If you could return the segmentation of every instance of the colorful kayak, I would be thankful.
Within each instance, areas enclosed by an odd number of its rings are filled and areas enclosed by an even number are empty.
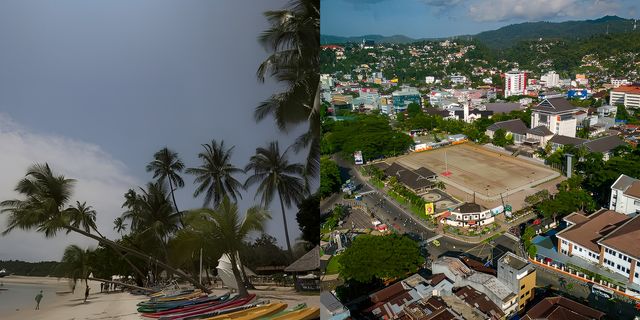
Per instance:
[[[212,317],[204,319],[208,320],[249,320],[258,319],[278,312],[285,309],[287,306],[287,304],[281,303],[270,303],[270,304],[259,306],[245,310],[235,312]]]
[[[205,297],[196,299],[177,301],[166,302],[145,304],[140,304],[138,308],[138,312],[147,313],[153,313],[170,310],[178,309],[191,306],[208,304],[212,303],[216,304],[226,300],[230,295],[226,294],[221,296]]]
[[[311,307],[305,308],[299,310],[293,311],[277,316],[268,318],[269,320],[310,320],[319,319],[320,315],[320,309],[317,307]],[[259,318],[262,320],[267,318]]]
[[[148,313],[143,313],[142,316],[150,318],[158,318],[167,315],[182,313],[190,312],[204,309],[213,307],[224,303],[228,303],[237,299],[237,296],[231,297],[230,299],[229,294],[225,294],[218,300],[182,306],[176,308],[154,312]]]
[[[242,298],[235,299],[231,301],[225,302],[221,304],[201,309],[185,312],[173,313],[166,315],[159,316],[161,317],[159,318],[165,320],[169,319],[173,320],[178,319],[198,319],[209,316],[212,312],[214,315],[219,314],[218,310],[223,310],[236,307],[239,307],[249,303],[249,302],[255,298],[255,294],[250,294],[249,296]]]
[[[263,317],[259,320],[270,320],[280,316],[282,316],[289,313],[303,309],[307,307],[305,303],[301,303],[303,304],[299,304],[292,308],[286,309],[279,312],[266,317]]]

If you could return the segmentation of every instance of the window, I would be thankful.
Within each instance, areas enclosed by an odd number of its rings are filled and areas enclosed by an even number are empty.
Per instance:
[[[520,296],[520,299],[523,299],[524,298],[524,294]]]
[[[576,249],[577,249],[577,247],[574,243],[573,248]]]
[[[618,253],[618,258],[622,258],[622,254],[620,253]]]
[[[636,200],[634,200],[634,204],[635,206],[639,206],[640,205],[640,201]]]
[[[621,270],[621,267],[618,263],[616,266],[617,270]]]
[[[562,244],[565,244],[566,246],[567,242],[566,240],[562,240]]]
[[[635,274],[635,278],[639,278],[639,274],[637,271]]]
[[[582,252],[583,251],[582,248],[579,248],[579,252]]]
[[[525,288],[525,285],[522,285],[521,288],[521,290]]]

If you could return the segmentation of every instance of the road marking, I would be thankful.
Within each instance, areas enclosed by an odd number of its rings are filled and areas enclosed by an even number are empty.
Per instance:
[[[368,191],[365,192],[359,193],[361,195],[365,195],[369,194],[374,193],[377,191],[375,190],[372,190]]]
[[[434,241],[443,237],[443,235],[441,234],[439,234],[426,240],[426,242],[429,242],[427,243]]]

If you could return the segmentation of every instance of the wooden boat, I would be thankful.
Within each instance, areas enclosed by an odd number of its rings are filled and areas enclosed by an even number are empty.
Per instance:
[[[183,300],[178,300],[174,301],[153,303],[145,304],[139,304],[138,312],[147,313],[153,313],[170,310],[178,309],[186,307],[193,306],[209,304],[218,304],[225,300],[229,297],[229,293],[224,295],[209,297],[204,297],[195,299]]]
[[[212,317],[204,319],[208,320],[252,320],[271,315],[280,311],[286,308],[288,304],[282,303],[272,303],[261,306],[257,306],[257,307],[244,310]]]
[[[152,318],[158,318],[167,315],[189,312],[204,309],[209,308],[226,303],[229,303],[237,299],[237,296],[231,297],[230,299],[229,294],[225,294],[218,299],[189,305],[182,305],[174,308],[155,311],[156,312],[143,312],[142,316]]]
[[[310,307],[297,310],[282,314],[283,315],[267,318],[270,320],[308,320],[319,319],[320,315],[320,309],[317,307]]]
[[[168,319],[174,320],[177,319],[198,319],[209,316],[217,315],[221,313],[221,310],[225,310],[229,309],[243,306],[247,304],[255,298],[255,294],[250,294],[249,296],[242,298],[233,299],[232,301],[228,301],[221,304],[210,307],[184,312],[171,313],[158,316],[149,316],[153,318]],[[143,316],[148,316],[148,314],[143,314]]]
[[[289,313],[303,309],[307,307],[308,306],[304,303],[300,304],[299,304],[292,308],[286,309],[279,312],[266,317],[263,317],[259,320],[271,320],[277,317],[282,316]]]

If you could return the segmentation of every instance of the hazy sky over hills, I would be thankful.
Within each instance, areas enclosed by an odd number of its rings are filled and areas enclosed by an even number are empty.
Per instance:
[[[267,27],[263,11],[283,8],[287,0],[249,1],[166,0],[56,1],[13,0],[0,2],[0,190],[0,200],[14,197],[13,188],[31,163],[48,161],[56,171],[78,180],[74,200],[86,201],[97,209],[99,230],[111,237],[115,236],[111,221],[122,213],[123,194],[131,187],[142,186],[152,178],[144,169],[156,150],[166,146],[180,153],[187,167],[198,165],[197,153],[214,138],[236,146],[232,162],[243,168],[257,147],[277,138],[283,147],[287,147],[304,128],[287,136],[278,133],[270,119],[257,125],[253,119],[253,108],[279,88],[275,83],[259,84],[255,76],[258,65],[268,55],[255,39]],[[16,232],[0,239],[0,259],[58,260],[69,242],[86,245],[93,243],[81,237],[59,236],[50,240],[37,233]],[[193,199],[193,178],[185,175],[186,187],[175,194],[181,208],[194,208],[202,205],[202,199]],[[274,204],[268,231],[284,244],[284,234],[279,207]],[[253,189],[243,195],[240,205],[243,210],[254,204]],[[289,224],[294,238],[299,236],[294,209],[290,210]],[[303,161],[304,155],[293,155],[294,160]],[[4,226],[4,217],[0,215],[0,225]]]
[[[579,20],[599,18],[606,15],[616,15],[626,18],[637,18],[640,3],[635,0],[321,0],[321,33],[329,35],[352,36],[371,34],[392,35],[401,34],[416,38],[433,37],[443,37],[468,34],[474,34],[484,31],[496,29],[510,24],[531,21],[554,21]]]

